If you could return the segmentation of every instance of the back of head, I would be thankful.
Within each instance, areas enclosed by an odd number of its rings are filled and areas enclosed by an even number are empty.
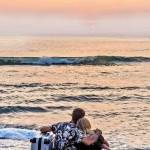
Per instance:
[[[90,121],[86,118],[82,118],[78,120],[77,125],[85,134],[89,134],[91,130],[91,126]]]
[[[84,110],[80,108],[76,108],[75,110],[74,108],[72,115],[72,119],[74,122],[76,124],[78,120],[85,116],[85,111]]]

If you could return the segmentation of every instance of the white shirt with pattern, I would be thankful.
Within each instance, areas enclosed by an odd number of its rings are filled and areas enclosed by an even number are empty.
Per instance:
[[[80,143],[83,137],[85,137],[85,135],[74,123],[66,122],[61,122],[63,123],[59,123],[52,125],[52,131],[55,135],[55,142],[54,140],[55,149],[60,150],[76,150],[76,147],[74,146],[76,143]]]

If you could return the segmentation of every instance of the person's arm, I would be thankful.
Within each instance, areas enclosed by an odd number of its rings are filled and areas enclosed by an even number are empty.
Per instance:
[[[43,133],[50,132],[51,130],[51,126],[44,126],[42,127],[41,127],[40,131]]]
[[[105,138],[103,143],[107,145],[109,148],[109,144],[107,140],[106,142]]]
[[[86,145],[90,145],[97,141],[97,140],[101,134],[99,131],[98,132],[92,135],[85,137],[81,140],[82,143]]]
[[[107,150],[111,150],[106,144],[102,144],[102,147]]]

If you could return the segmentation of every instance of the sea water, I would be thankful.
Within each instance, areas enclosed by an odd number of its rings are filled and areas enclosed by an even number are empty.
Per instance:
[[[29,139],[40,133],[39,128],[44,125],[49,125],[63,121],[69,121],[71,117],[70,114],[74,108],[79,107],[85,109],[87,118],[89,118],[92,124],[92,128],[100,128],[103,132],[104,137],[109,141],[112,150],[150,150],[150,62],[150,39],[146,37],[89,37],[85,36],[75,37],[47,37],[0,37],[0,149],[17,150],[30,150],[30,144]]]

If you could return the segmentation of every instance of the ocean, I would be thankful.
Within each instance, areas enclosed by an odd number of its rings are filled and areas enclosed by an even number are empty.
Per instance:
[[[58,122],[70,121],[72,110],[77,107],[85,109],[87,118],[91,121],[93,129],[98,128],[102,130],[104,137],[109,141],[111,150],[150,150],[150,62],[150,38],[144,37],[117,37],[71,36],[55,36],[51,37],[47,36],[33,37],[8,37],[0,37],[0,150],[30,150],[30,139],[40,133],[40,127],[46,125],[51,125]]]

